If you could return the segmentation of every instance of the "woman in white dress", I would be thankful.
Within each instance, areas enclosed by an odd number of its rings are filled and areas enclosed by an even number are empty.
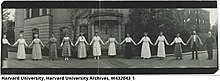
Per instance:
[[[40,61],[42,59],[41,46],[40,46],[41,44],[44,48],[44,45],[39,38],[39,35],[38,34],[34,34],[34,37],[36,38],[34,38],[29,46],[30,48],[33,44],[32,53],[32,59],[36,61]]]
[[[149,42],[152,46],[154,44],[152,43],[150,38],[147,36],[149,34],[146,32],[143,34],[146,36],[142,37],[142,39],[136,44],[141,44],[139,43],[143,42],[141,52],[141,58],[145,59],[149,59],[151,56],[151,52]]]
[[[127,36],[120,44],[123,44],[125,42],[126,43],[125,50],[124,57],[128,59],[131,59],[133,57],[132,53],[133,55],[132,50],[132,42],[135,46],[136,44],[132,39],[128,33]]]
[[[119,44],[113,36],[111,33],[109,40],[108,38],[108,41],[104,44],[106,44],[110,42],[108,49],[108,54],[110,57],[114,57],[116,54],[116,50],[115,43],[118,44]]]
[[[8,42],[6,34],[3,35],[2,44],[2,60],[6,60],[7,57],[8,59],[8,46],[10,46],[12,45]]]
[[[183,61],[182,56],[182,48],[181,44],[186,45],[181,38],[179,33],[177,33],[177,35],[173,41],[170,45],[173,45],[175,42],[175,47],[174,52],[176,59],[177,61],[179,57],[181,61],[182,59]]]
[[[16,58],[19,60],[24,60],[26,58],[25,51],[25,46],[29,47],[28,46],[26,43],[25,39],[24,39],[22,34],[19,35],[20,38],[15,42],[13,46],[17,45],[18,43],[17,56]]]
[[[94,59],[99,59],[99,58],[101,55],[101,48],[100,41],[104,46],[104,43],[98,35],[98,32],[96,32],[95,35],[90,43],[90,46],[93,42],[93,53]]]
[[[162,60],[166,57],[165,52],[165,46],[164,41],[168,46],[169,44],[166,39],[164,35],[163,36],[163,32],[160,32],[160,34],[156,41],[154,45],[156,45],[158,42],[158,45],[157,56],[160,57],[161,61]]]
[[[81,59],[83,59],[87,57],[86,49],[85,42],[88,46],[89,45],[84,36],[83,37],[83,33],[81,32],[79,37],[76,43],[75,44],[76,46],[79,42],[78,51],[77,57]]]

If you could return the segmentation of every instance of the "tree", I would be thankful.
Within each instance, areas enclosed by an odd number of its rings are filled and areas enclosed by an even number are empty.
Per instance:
[[[2,16],[3,20],[3,22],[7,20],[9,20],[10,11],[9,13],[7,9],[3,9],[3,15],[2,13],[3,18]]]
[[[188,18],[186,14],[185,13],[187,9],[180,9],[162,8],[148,8],[146,9],[130,9],[129,19],[130,19],[128,23],[130,27],[129,26],[127,30],[130,32],[137,32],[138,30],[138,33],[133,33],[137,39],[141,37],[139,36],[142,36],[143,31],[144,32],[149,32],[153,39],[157,39],[156,38],[159,32],[164,32],[165,36],[166,34],[168,39],[169,39],[173,38],[176,34],[177,33],[188,34],[188,31],[190,31],[190,26],[187,25],[188,22],[185,20]],[[141,31],[142,33],[140,33]],[[135,28],[132,28],[133,27]]]
[[[69,9],[68,12],[69,13],[68,16],[69,19],[68,20],[71,24],[72,34],[73,32],[73,40],[77,39],[76,38],[77,27],[79,26],[79,19],[87,18],[89,14],[90,10],[91,9],[83,9],[77,8],[75,9]]]

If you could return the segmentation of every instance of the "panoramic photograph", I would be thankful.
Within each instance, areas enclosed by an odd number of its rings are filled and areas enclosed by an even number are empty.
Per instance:
[[[217,8],[65,8],[60,9],[58,8],[17,8],[11,9],[2,8],[2,24],[1,64],[1,68],[77,68],[217,68],[218,62],[217,51],[218,23]]]

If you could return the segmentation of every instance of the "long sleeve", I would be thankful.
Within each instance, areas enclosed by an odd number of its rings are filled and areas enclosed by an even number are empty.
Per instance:
[[[190,44],[189,43],[192,38],[192,37],[191,35],[189,39],[188,39],[186,44]]]
[[[131,37],[130,39],[135,46],[136,44]]]
[[[175,43],[176,39],[175,37],[173,41],[171,44],[172,45]]]
[[[185,45],[186,45],[182,39],[180,38],[182,44]]]
[[[159,38],[158,36],[157,40],[156,40],[154,45],[156,45],[158,43],[159,39]]]
[[[73,45],[73,43],[71,39],[69,38],[71,45]]]
[[[79,37],[76,42],[75,45],[77,45],[80,39],[80,37]]]
[[[47,43],[46,45],[45,43],[45,46],[49,45],[51,43],[50,39]]]
[[[12,45],[14,46],[18,44],[19,40],[19,39]]]
[[[217,42],[216,41],[212,35],[212,37],[213,43]]]
[[[86,39],[84,38],[86,44],[89,45]]]
[[[11,45],[7,39],[5,39],[6,43],[9,45]],[[2,39],[2,41],[3,41],[3,40]]]
[[[60,46],[62,46],[64,41],[64,37],[63,39]]]
[[[24,38],[24,43],[27,47],[28,46],[25,40]]]
[[[153,45],[153,44],[150,38],[148,38],[150,44]]]
[[[119,44],[123,44],[124,43],[126,38],[125,39]]]
[[[117,44],[119,44],[116,39],[114,39]]]
[[[168,46],[169,44],[166,38],[164,37],[165,42]]]
[[[199,41],[199,42],[202,46],[203,44],[199,36],[197,34],[197,37]]]
[[[142,39],[136,44],[139,44],[143,41],[144,37],[140,38]]]
[[[100,37],[99,40],[100,40],[103,45],[104,43],[101,39]]]
[[[110,37],[107,42],[105,44],[109,43],[110,39]]]
[[[39,39],[40,42],[42,46],[44,46],[43,42]]]
[[[34,40],[32,40],[31,44],[28,46],[32,46]]]
[[[93,43],[94,39],[94,36],[90,43],[90,45]]]

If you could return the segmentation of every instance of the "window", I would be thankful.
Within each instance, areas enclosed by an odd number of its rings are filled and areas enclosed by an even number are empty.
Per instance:
[[[32,17],[37,17],[41,14],[39,14],[39,9],[32,9],[32,14],[31,12]]]
[[[29,17],[30,13],[29,15],[30,11],[30,9],[28,9],[30,8],[26,9],[26,18],[29,18],[30,16]]]
[[[47,9],[42,9],[42,15],[47,15]]]

